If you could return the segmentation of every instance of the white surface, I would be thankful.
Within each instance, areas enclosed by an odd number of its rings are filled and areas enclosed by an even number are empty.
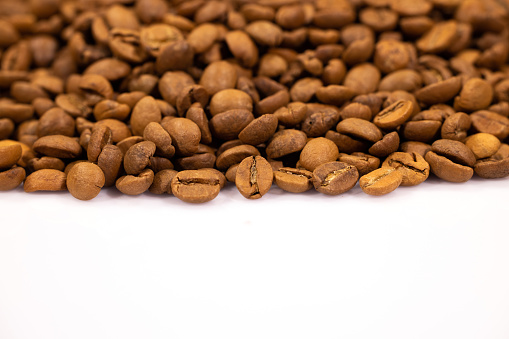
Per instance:
[[[66,193],[26,194],[19,190],[0,194],[2,217],[0,228],[0,339],[95,339],[110,338],[185,339],[204,338],[241,339],[360,338],[507,339],[509,335],[509,223],[507,203],[509,179],[488,181],[475,178],[466,184],[450,184],[434,179],[414,188],[400,188],[387,196],[376,198],[365,195],[358,187],[342,196],[328,197],[313,192],[297,195],[283,192],[275,187],[259,201],[247,201],[230,185],[211,203],[196,206],[183,203],[173,197],[145,194],[139,197],[122,196],[113,189],[103,191],[97,199],[82,203]]]

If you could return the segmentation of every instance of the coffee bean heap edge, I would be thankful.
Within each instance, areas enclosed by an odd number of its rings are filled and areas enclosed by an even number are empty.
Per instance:
[[[225,185],[234,183],[246,199],[259,199],[275,184],[285,191],[299,193],[314,189],[326,195],[339,195],[358,185],[367,195],[384,195],[401,186],[415,186],[425,181],[431,174],[446,181],[460,183],[477,176],[488,179],[509,177],[509,0],[227,0],[34,0],[18,1],[0,0],[0,191],[12,190],[22,184],[26,192],[68,190],[76,199],[91,200],[105,187],[115,186],[123,194],[172,194],[185,202],[200,203],[214,199]]]

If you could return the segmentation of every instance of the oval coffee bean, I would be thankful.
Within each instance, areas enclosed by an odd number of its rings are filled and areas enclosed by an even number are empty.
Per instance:
[[[260,156],[251,156],[244,159],[238,166],[235,179],[235,183],[240,193],[247,199],[258,199],[268,192],[273,182],[273,171],[271,166],[267,160]]]
[[[323,164],[317,167],[313,172],[313,185],[318,192],[330,195],[338,195],[348,191],[354,187],[359,179],[359,174],[356,168],[357,167],[341,162],[336,161]]]
[[[375,116],[373,120],[373,123],[380,128],[385,129],[394,129],[406,122],[412,115],[413,111],[413,103],[410,101],[406,101],[400,100],[389,106]]]
[[[105,183],[105,177],[100,167],[92,163],[85,162],[81,162],[72,167],[72,168],[67,175],[67,188],[74,197],[80,200],[90,200],[96,197]]]
[[[82,149],[79,143],[73,138],[61,135],[50,135],[39,138],[33,145],[33,150],[41,154],[48,156],[59,158],[74,158],[78,157],[82,153]]]
[[[27,176],[23,187],[25,192],[29,193],[39,191],[63,191],[67,189],[66,184],[66,175],[64,172],[52,169],[41,169],[43,170],[36,171],[31,174]]]
[[[366,193],[370,195],[379,196],[387,194],[395,190],[402,183],[403,175],[399,171],[393,168],[380,168],[365,175],[360,178],[359,183],[362,190]]]
[[[219,193],[221,184],[219,178],[208,171],[200,170],[187,170],[176,173],[171,182],[171,192],[178,198],[183,201],[190,203],[204,203],[213,200]]]
[[[395,152],[388,156],[382,165],[382,168],[394,168],[401,172],[402,176],[403,176],[401,184],[403,186],[415,186],[425,181],[429,177],[430,166],[420,154],[416,153]]]
[[[150,163],[150,159],[154,154],[156,150],[156,146],[153,142],[149,141],[142,141],[130,147],[126,153],[124,159],[124,168],[127,174],[136,175],[140,174]]]
[[[322,164],[338,160],[339,154],[338,148],[335,143],[328,139],[321,137],[310,140],[304,147],[301,152],[299,161],[300,165],[309,171],[313,171],[317,167]]]
[[[122,176],[116,181],[115,185],[118,190],[124,194],[129,195],[139,195],[147,191],[152,184],[154,179],[154,173],[151,169],[146,169],[137,176],[131,175]]]
[[[313,186],[312,177],[313,179],[313,173],[307,170],[284,167],[274,172],[274,180],[277,186],[282,189],[289,192],[296,193],[301,193],[310,190]]]
[[[455,163],[449,159],[444,156],[439,155],[432,151],[428,151],[425,156],[425,160],[430,164],[431,171],[438,177],[444,180],[451,182],[456,182],[460,183],[468,181],[473,175],[473,169],[470,167]]]
[[[14,166],[18,162],[22,155],[22,147],[18,144],[9,144],[7,145],[0,145],[0,170],[8,169]]]
[[[6,191],[14,189],[18,187],[25,179],[26,173],[24,168],[20,167],[15,167],[5,171],[0,171],[0,191]]]

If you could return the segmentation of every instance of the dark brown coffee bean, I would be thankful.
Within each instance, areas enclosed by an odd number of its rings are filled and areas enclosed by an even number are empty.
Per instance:
[[[64,172],[52,169],[43,169],[32,173],[26,177],[23,187],[25,192],[29,193],[39,191],[62,191],[66,190],[66,175]]]
[[[8,169],[12,167],[19,161],[22,156],[22,149],[19,144],[11,143],[13,144],[0,145],[0,170],[4,170]]]
[[[300,193],[305,192],[309,190],[313,187],[312,179],[313,173],[307,170],[284,167],[274,171],[274,180],[278,187],[286,191],[294,193]]]
[[[14,167],[5,171],[0,171],[0,191],[6,191],[14,189],[18,187],[22,183],[25,178],[26,174],[24,168],[20,167]]]
[[[86,150],[87,150],[87,155],[88,161],[92,162],[96,162],[103,148],[107,145],[112,144],[112,133],[110,128],[106,126],[100,126],[93,129],[88,142]]]
[[[204,203],[212,200],[219,194],[220,188],[220,180],[209,172],[200,170],[190,170],[188,171],[182,171],[173,177],[171,184],[171,190],[174,195],[181,200],[190,203]]]
[[[430,167],[423,157],[417,153],[412,153],[396,152],[388,156],[382,165],[382,168],[394,168],[401,172],[403,178],[401,184],[403,186],[415,186],[425,181],[429,175]]]
[[[171,118],[169,119],[165,118],[161,123],[161,125],[170,135],[172,139],[172,143],[175,148],[178,155],[189,156],[195,153],[198,149],[201,137],[201,133],[199,127],[194,122],[189,119],[183,118]]]
[[[260,156],[251,156],[244,159],[238,166],[236,174],[235,183],[240,193],[247,199],[259,199],[268,192],[273,182],[273,171],[271,166],[266,159]]]
[[[123,176],[118,179],[115,184],[117,189],[124,194],[129,195],[139,195],[145,192],[149,189],[153,182],[154,178],[154,173],[151,169],[146,169],[137,176],[129,175]]]
[[[140,174],[150,163],[150,159],[154,154],[156,150],[156,146],[153,142],[149,141],[142,141],[142,142],[135,144],[129,148],[125,155],[124,160],[124,168],[127,174],[136,175]]]
[[[66,184],[67,182],[67,188],[74,197],[80,200],[90,200],[96,197],[105,183],[105,177],[100,167],[92,163],[86,162],[81,162],[72,167],[72,168],[67,175]]]
[[[363,176],[359,179],[359,184],[362,190],[366,193],[370,195],[379,196],[387,194],[395,190],[401,184],[403,176],[399,171],[393,168],[381,168],[367,174]]]
[[[350,154],[340,153],[339,157],[339,161],[350,165],[355,166],[358,171],[360,176],[368,173],[380,167],[380,159],[371,155],[360,152],[354,152]]]
[[[400,138],[398,133],[395,131],[384,135],[382,139],[375,143],[369,149],[369,153],[375,156],[380,157],[385,157],[394,152],[398,150],[400,143]]]
[[[486,133],[478,133],[470,136],[465,140],[465,144],[472,152],[477,159],[481,159],[490,157],[494,155],[499,149],[501,145],[500,140],[496,137],[490,134]]]
[[[60,135],[52,135],[46,136],[40,138],[34,143],[33,147],[34,151],[44,155],[60,158],[74,158],[78,157],[81,153],[82,149],[78,142],[74,139],[66,136]]]
[[[313,185],[318,192],[330,195],[338,195],[350,190],[355,186],[359,177],[359,174],[357,170],[354,166],[341,162],[336,161],[323,164],[317,167],[313,172]]]
[[[102,150],[97,160],[97,164],[101,169],[104,173],[105,179],[104,187],[109,187],[114,185],[120,171],[123,159],[123,154],[121,150],[117,146],[113,145],[106,145]]]
[[[483,111],[478,111],[470,115],[472,121],[472,125],[473,129],[477,132],[488,133],[493,135],[502,140],[509,136],[509,119],[496,113],[488,111],[482,110]]]
[[[382,139],[382,133],[375,124],[365,120],[356,118],[348,118],[338,123],[336,130],[340,133],[349,135],[355,138],[363,139],[374,143]]]

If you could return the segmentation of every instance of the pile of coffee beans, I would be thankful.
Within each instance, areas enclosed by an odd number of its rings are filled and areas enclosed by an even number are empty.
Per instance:
[[[0,191],[12,190],[22,184],[26,192],[67,190],[77,199],[88,200],[97,196],[103,187],[115,186],[123,194],[172,194],[185,202],[198,203],[213,200],[224,186],[233,182],[244,197],[255,200],[266,194],[274,183],[285,191],[297,193],[313,189],[328,195],[339,195],[358,185],[368,195],[384,195],[401,186],[415,186],[425,181],[431,173],[445,181],[464,183],[476,175],[487,179],[509,177],[509,0],[118,0],[0,0]]]

